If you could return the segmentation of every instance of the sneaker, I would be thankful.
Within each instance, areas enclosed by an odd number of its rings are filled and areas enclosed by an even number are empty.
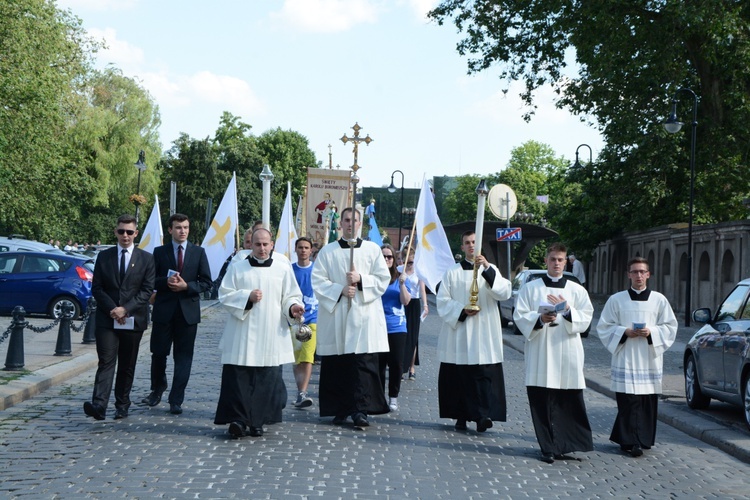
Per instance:
[[[389,398],[389,407],[391,411],[398,411],[399,407],[398,406],[397,398]]]
[[[305,391],[300,391],[294,405],[297,408],[307,408],[313,404],[313,400],[309,397]]]
[[[408,375],[408,380],[411,381],[415,381],[416,377],[415,373],[414,372],[410,372]]]

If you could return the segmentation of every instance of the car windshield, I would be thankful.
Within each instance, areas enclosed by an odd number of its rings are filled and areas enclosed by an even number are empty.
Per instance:
[[[722,304],[717,312],[715,322],[726,321],[732,321],[737,319],[743,317],[743,309],[746,305],[746,300],[749,286],[745,285],[738,285],[729,295]]]

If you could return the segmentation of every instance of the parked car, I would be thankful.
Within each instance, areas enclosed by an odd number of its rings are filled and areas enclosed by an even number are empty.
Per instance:
[[[56,251],[56,247],[48,244],[26,239],[20,235],[12,235],[8,237],[0,237],[0,253],[4,252],[25,251],[35,251],[39,252]]]
[[[538,279],[547,274],[547,270],[534,270],[528,269],[518,273],[512,282],[512,293],[510,298],[499,302],[502,327],[507,327],[513,320],[513,314],[519,290],[525,284],[536,279]],[[570,272],[564,271],[563,274],[567,279],[580,284],[579,280]],[[581,333],[581,337],[587,337],[590,331],[591,326],[590,323],[586,330]],[[513,331],[517,336],[522,334],[518,328],[513,323]]]
[[[0,313],[8,314],[18,305],[23,306],[27,313],[47,314],[55,319],[61,316],[63,304],[71,304],[74,309],[74,319],[86,312],[87,302],[92,294],[91,290],[94,266],[92,259],[87,257],[60,253],[19,251],[19,252],[0,252]]]
[[[695,409],[704,409],[708,407],[712,398],[738,406],[743,408],[746,424],[750,429],[750,304],[748,300],[750,295],[750,278],[740,281],[719,307],[714,316],[709,308],[701,308],[692,312],[693,321],[706,324],[689,340],[684,353],[684,371],[686,400],[689,407]]]

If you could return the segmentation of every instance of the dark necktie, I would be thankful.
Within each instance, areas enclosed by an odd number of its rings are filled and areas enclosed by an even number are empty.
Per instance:
[[[183,264],[183,253],[182,246],[178,244],[177,255],[177,271],[181,273],[182,272]]]
[[[119,272],[120,276],[120,283],[124,280],[126,268],[126,256],[127,250],[123,249],[121,253],[120,266]]]

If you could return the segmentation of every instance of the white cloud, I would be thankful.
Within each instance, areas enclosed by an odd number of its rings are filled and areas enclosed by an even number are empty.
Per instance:
[[[296,29],[308,32],[331,33],[349,30],[356,25],[366,23],[374,23],[378,16],[378,8],[375,1],[367,0],[285,0],[280,12],[271,13],[272,18],[287,24]]]
[[[225,105],[241,114],[257,114],[263,110],[263,106],[247,82],[235,77],[223,75],[217,75],[206,71],[202,71],[191,76],[186,80],[188,91],[198,99],[213,103]]]
[[[125,41],[118,39],[116,31],[111,28],[101,29],[97,28],[88,29],[88,34],[92,37],[96,39],[105,41],[107,48],[99,51],[97,58],[100,63],[104,66],[112,64],[120,68],[127,73],[133,72],[143,64],[145,59],[143,50],[139,47],[133,45]]]
[[[438,4],[438,0],[407,0],[416,16],[421,20],[426,20],[426,14],[431,10]]]

